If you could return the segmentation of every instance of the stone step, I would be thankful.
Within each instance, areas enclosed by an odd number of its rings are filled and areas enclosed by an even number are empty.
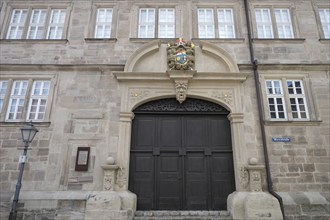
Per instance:
[[[227,211],[136,211],[133,220],[232,220],[232,219],[229,212]]]

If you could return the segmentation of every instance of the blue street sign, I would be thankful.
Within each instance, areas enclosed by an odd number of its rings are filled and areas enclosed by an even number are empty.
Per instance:
[[[272,141],[275,142],[291,142],[291,138],[272,138]]]

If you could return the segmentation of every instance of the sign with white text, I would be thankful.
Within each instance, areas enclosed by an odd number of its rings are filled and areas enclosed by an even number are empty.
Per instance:
[[[291,138],[277,138],[273,137],[272,140],[274,142],[291,142]]]

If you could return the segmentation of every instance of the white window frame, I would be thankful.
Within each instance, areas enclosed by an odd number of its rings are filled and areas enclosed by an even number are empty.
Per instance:
[[[2,111],[0,111],[0,121],[5,122],[22,122],[26,121],[45,122],[49,122],[50,117],[51,105],[53,97],[56,78],[55,76],[45,76],[39,75],[33,79],[27,79],[20,76],[12,78],[12,76],[4,73],[0,82],[0,87],[3,82],[7,82],[7,88],[2,90],[6,93],[1,95],[1,99],[3,96],[3,104]],[[26,83],[25,84],[24,90],[22,90],[22,82]],[[30,117],[31,113],[37,113],[34,117]],[[36,108],[32,108],[33,99]],[[21,100],[19,107],[18,104],[18,100]],[[35,86],[38,82],[39,84],[38,88]]]
[[[306,101],[305,92],[302,80],[293,80],[290,79],[286,80],[286,85],[288,92],[289,103],[291,110],[292,118],[295,119],[307,120],[309,119],[309,115],[308,108]],[[288,83],[291,82],[293,87],[289,87]],[[304,103],[303,104],[299,104],[299,100],[300,100]],[[290,101],[294,99],[294,104]],[[298,82],[300,86],[296,86]],[[294,106],[296,110],[292,110]],[[296,113],[297,117],[294,116]],[[305,117],[302,116],[305,115]]]
[[[11,15],[6,37],[8,39],[22,39],[23,37],[24,28],[25,26],[28,14],[28,10],[26,9],[13,9]],[[16,12],[18,12],[19,10],[19,22],[15,23],[17,22],[14,23],[14,17]],[[12,31],[11,33],[12,27],[15,33],[14,36],[11,36]],[[25,14],[23,20],[22,19],[22,15],[25,11]]]
[[[111,36],[112,29],[113,15],[113,8],[108,8],[102,7],[98,8],[97,8],[95,24],[94,33],[94,38],[110,38]],[[101,11],[104,11],[105,15],[106,16],[105,21],[100,21],[100,15]],[[111,15],[109,20],[107,20],[107,15],[108,11]],[[106,35],[106,29],[109,28],[109,33],[110,34]],[[98,35],[99,31],[98,33],[99,28],[101,28],[101,35]]]
[[[0,83],[0,112],[1,114],[3,107],[4,109],[4,104],[8,88],[8,80],[1,80]]]
[[[29,39],[33,40],[44,39],[65,39],[67,34],[68,17],[68,7],[70,6],[64,7],[59,6],[54,7],[49,5],[39,4],[27,6],[23,5],[16,4],[9,7],[13,9],[11,9],[6,22],[8,25],[3,35],[6,39]],[[39,11],[46,11],[45,21],[35,22],[32,21],[34,12],[35,13]],[[14,14],[18,12],[25,13],[25,19],[17,23],[13,23]],[[64,19],[61,19],[60,22],[53,22],[52,17],[59,11],[64,15]],[[33,29],[39,29],[39,34],[37,35],[32,33]],[[55,30],[56,35],[51,35],[51,30]]]
[[[276,23],[277,29],[277,31],[279,38],[292,38],[294,37],[292,23],[290,14],[290,10],[286,8],[275,8],[274,10]],[[288,15],[288,21],[285,21],[284,18],[284,13],[287,13]],[[280,16],[280,18],[277,16],[276,15],[277,12],[279,12]],[[286,30],[287,28],[289,29],[289,33],[288,34]],[[281,37],[280,33],[284,33],[283,34]]]
[[[157,29],[158,38],[175,38],[175,9],[173,8],[159,8],[158,11],[158,31]],[[166,21],[162,21],[161,19],[161,15],[163,12],[164,10],[165,12]],[[161,35],[161,30],[163,26],[165,29],[165,35]],[[171,17],[169,15],[170,12],[173,13],[172,20]]]
[[[66,10],[64,9],[52,9],[51,12],[50,19],[49,17],[48,29],[46,39],[62,39],[64,30],[64,26],[66,18]],[[59,16],[56,17],[56,13],[59,13]],[[64,18],[62,20],[62,14],[64,14]],[[53,35],[52,33],[52,29],[55,31]]]
[[[198,32],[198,38],[214,38],[216,37],[215,24],[214,9],[212,8],[198,8],[197,11]],[[207,21],[207,11],[211,11],[211,21]],[[204,19],[202,19],[200,15],[202,12],[204,15]],[[202,29],[206,30],[204,31],[206,32],[202,34]],[[209,31],[212,34],[208,35]]]
[[[40,81],[38,80],[33,82],[33,84],[29,103],[27,117],[27,121],[31,120],[36,121],[43,121],[45,117],[46,109],[47,105],[51,82],[49,80],[47,81]],[[34,101],[38,102],[35,106],[34,103],[33,105]],[[40,88],[37,87],[38,83],[40,86]],[[31,110],[35,108],[35,112]],[[30,117],[33,115],[34,113],[34,117]]]
[[[322,8],[318,10],[318,14],[320,18],[320,20],[322,32],[324,39],[330,39],[330,8]],[[323,17],[322,15],[323,13]]]
[[[47,17],[47,10],[45,9],[33,9],[32,12],[27,35],[27,39],[42,39],[44,35],[44,33]],[[37,22],[33,22],[33,16],[38,12]],[[35,30],[35,31],[32,36],[31,34],[33,27]],[[42,13],[44,13],[44,20],[40,20],[42,19]],[[41,36],[39,34],[38,36],[38,31],[42,31]]]
[[[233,9],[229,8],[219,8],[217,9],[218,21],[218,28],[219,38],[234,38],[236,37],[235,28],[234,16]],[[222,22],[220,19],[221,16],[220,15],[221,11],[224,15],[224,19]],[[230,19],[228,19],[226,12],[227,12],[230,11]],[[224,35],[222,35],[222,31],[221,33],[222,28],[224,31]],[[230,26],[232,30],[232,34],[230,34]]]
[[[267,99],[269,111],[269,117],[273,120],[285,120],[287,119],[287,115],[285,105],[283,90],[281,80],[267,80],[265,81],[266,89]],[[274,101],[272,102],[274,103],[270,103],[270,100]],[[282,110],[278,108],[282,106]],[[275,118],[271,116],[275,114]],[[273,111],[272,109],[271,105],[272,107],[273,105]],[[281,103],[278,102],[281,101]],[[270,87],[269,85],[270,82]]]
[[[6,120],[11,121],[15,121],[19,120],[23,118],[24,108],[26,97],[29,82],[26,80],[17,80],[13,82],[13,83],[10,96],[9,103],[6,116]]]
[[[258,38],[274,38],[273,28],[271,14],[270,9],[266,8],[258,8],[256,9],[255,10],[255,14],[257,29],[257,34]],[[264,17],[264,12],[267,12],[268,21],[267,22],[265,15]],[[258,20],[257,12],[260,12],[260,20]],[[268,27],[270,31],[270,35],[268,35],[266,30]]]
[[[255,33],[258,39],[292,39],[296,37],[297,33],[295,33],[293,23],[294,23],[292,17],[292,10],[288,7],[281,7],[273,6],[275,7],[268,6],[270,7],[264,6],[266,7],[256,7],[255,6],[254,11]],[[288,13],[288,21],[283,20],[283,13],[287,13],[286,12]],[[290,33],[282,32],[285,33],[281,35],[281,28],[283,31],[283,27],[284,29],[288,28]],[[260,11],[261,16],[261,20],[258,20],[257,11]],[[268,16],[268,19],[265,19],[264,13],[262,12],[267,12]],[[276,16],[276,12],[280,12],[280,19]],[[270,29],[270,33],[268,35],[266,32],[267,27],[268,28]]]
[[[267,105],[266,110],[267,118],[271,121],[310,121],[310,110],[309,106],[307,102],[307,92],[304,85],[304,81],[302,79],[288,78],[275,78],[271,79],[265,79],[265,95]],[[284,118],[279,117],[279,112],[277,100],[281,98],[283,105],[283,109],[285,116]],[[271,107],[272,103],[268,102],[270,98],[276,100],[273,102],[275,106],[274,108]],[[275,81],[278,84],[276,92],[275,90]],[[271,117],[274,116],[274,112],[276,115],[276,117]],[[288,86],[292,84],[294,86]],[[268,85],[271,83],[271,86]]]
[[[138,30],[138,38],[154,38],[156,30],[155,31],[156,23],[155,25],[156,19],[156,9],[154,8],[140,8],[139,11]],[[142,21],[142,12],[145,11],[146,11],[146,21]],[[152,30],[151,35],[148,35],[150,28]],[[145,29],[142,33],[142,27],[145,27]],[[153,15],[150,13],[153,12]],[[153,20],[149,19],[152,18]]]

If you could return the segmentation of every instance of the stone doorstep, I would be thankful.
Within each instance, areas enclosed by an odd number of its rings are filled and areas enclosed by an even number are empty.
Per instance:
[[[227,211],[137,211],[136,210],[134,219],[144,219],[142,218],[148,219],[160,219],[164,218],[169,219],[230,219],[231,217],[229,212]]]

